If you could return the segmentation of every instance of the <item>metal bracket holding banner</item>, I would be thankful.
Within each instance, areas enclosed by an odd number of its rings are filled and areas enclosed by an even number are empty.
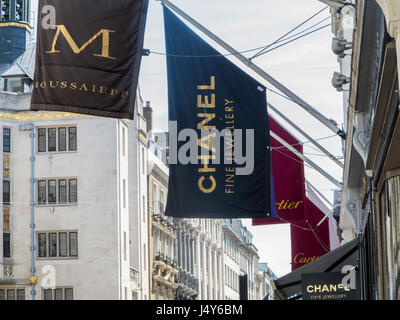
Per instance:
[[[330,175],[311,160],[309,159],[301,153],[295,148],[277,135],[274,132],[270,131],[270,136],[276,140],[283,145],[292,152],[298,157],[308,163],[311,167],[317,171],[326,178],[332,183],[336,185],[338,188],[342,188],[342,184]]]
[[[339,166],[344,169],[344,166],[342,162],[341,162],[333,155],[314,139],[299,127],[284,115],[276,108],[268,102],[268,108],[270,109],[285,121],[306,138],[318,148],[333,161]]]
[[[240,53],[221,39],[207,29],[180,9],[167,0],[158,0],[163,4],[182,17],[230,53],[268,82],[288,97],[294,102],[300,106],[306,111],[308,112],[332,131],[343,139],[347,138],[345,132],[339,128],[334,120],[327,118],[316,109],[299,97],[289,89],[275,79]]]
[[[367,124],[366,126],[367,121],[366,117],[368,116],[363,112],[359,112],[354,114],[355,121],[354,122],[354,126],[355,130],[353,136],[353,145],[355,149],[359,154],[364,162],[364,166],[366,166],[368,149],[369,145],[369,130]]]

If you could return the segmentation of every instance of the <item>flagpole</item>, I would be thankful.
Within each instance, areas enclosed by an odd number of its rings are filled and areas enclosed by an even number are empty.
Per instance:
[[[280,137],[272,131],[270,131],[270,136],[276,140],[292,152],[298,157],[309,164],[309,165],[317,171],[340,189],[342,188],[342,184],[322,169],[316,164],[305,156],[295,148]]]
[[[273,111],[279,116],[287,122],[296,130],[301,134],[324,153],[333,161],[339,166],[344,169],[344,165],[333,155],[320,144],[294,123],[279,111],[279,110],[269,103],[267,103],[268,107]]]
[[[327,118],[316,109],[302,99],[259,67],[221,39],[207,29],[180,9],[167,0],[158,0],[190,23],[226,50],[236,57],[243,63],[279,90],[313,116],[336,134],[343,139],[346,139],[346,134],[339,128],[334,120]]]

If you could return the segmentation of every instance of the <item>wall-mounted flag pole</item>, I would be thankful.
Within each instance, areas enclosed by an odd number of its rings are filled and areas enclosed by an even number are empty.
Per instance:
[[[338,188],[342,188],[342,184],[321,168],[311,160],[305,156],[296,149],[291,145],[281,138],[278,135],[271,131],[270,136],[277,140],[279,142],[301,159],[306,162],[313,168],[332,183],[336,185]]]
[[[343,139],[345,139],[346,135],[337,125],[335,121],[327,118],[316,109],[299,97],[293,92],[271,76],[240,53],[221,39],[207,29],[180,9],[167,0],[158,0],[163,4],[182,17],[222,47],[263,78],[308,112],[332,131]]]

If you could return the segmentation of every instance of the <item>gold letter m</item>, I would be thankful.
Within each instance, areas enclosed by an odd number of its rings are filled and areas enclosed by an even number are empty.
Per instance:
[[[60,33],[64,36],[68,43],[71,48],[75,54],[79,54],[83,51],[94,41],[99,37],[102,36],[102,54],[94,54],[94,56],[97,56],[110,59],[116,59],[116,58],[109,56],[110,33],[116,31],[106,29],[102,29],[97,33],[89,40],[85,43],[80,47],[80,49],[64,25],[56,25],[57,29],[52,45],[51,51],[47,51],[47,53],[57,53],[61,51],[55,49]]]

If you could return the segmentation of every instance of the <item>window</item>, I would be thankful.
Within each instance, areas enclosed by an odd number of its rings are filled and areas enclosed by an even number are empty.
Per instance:
[[[146,244],[143,244],[143,248],[144,252],[143,254],[144,258],[144,269],[146,272],[146,267],[147,263],[145,262],[147,262],[146,251]]]
[[[63,179],[58,181],[59,189],[59,203],[66,203],[67,201],[67,180]]]
[[[56,139],[56,132],[57,134],[56,128],[49,128],[48,131],[48,150],[49,152],[53,152],[57,150]]]
[[[78,243],[77,232],[70,232],[69,235],[69,254],[71,257],[75,257],[78,256]]]
[[[6,204],[10,204],[10,181],[3,180],[3,203]]]
[[[38,238],[39,245],[38,243],[39,250],[38,255],[39,253],[39,257],[46,257],[46,248],[47,244],[46,237],[47,239],[46,233],[39,233]]]
[[[77,237],[77,232],[59,231],[61,232],[42,232],[38,233],[38,258],[55,258],[76,257],[78,256]]]
[[[59,235],[59,256],[62,257],[66,257],[67,255],[67,232],[60,232]]]
[[[77,203],[77,180],[75,179],[71,179],[73,180],[69,180],[69,202],[72,203]]]
[[[158,200],[158,187],[157,185],[153,180],[152,191],[153,205],[155,215],[161,213],[159,212],[160,204]]]
[[[39,204],[43,204],[46,203],[46,181],[39,181],[38,184],[38,202]]]
[[[76,151],[77,149],[76,127],[53,127],[51,128],[38,128],[38,152],[59,152]],[[66,136],[68,131],[68,137]]]
[[[143,222],[146,223],[146,200],[144,194],[142,197],[143,214]]]
[[[126,134],[125,132],[126,130],[123,126],[122,131],[122,155],[125,156],[126,154],[125,148],[126,142]]]
[[[8,92],[19,93],[23,93],[24,91],[24,82],[25,82],[23,78],[15,77],[13,78],[8,78],[4,79],[4,91]]]
[[[62,128],[58,128],[58,151],[66,151],[67,144],[66,139],[66,128],[64,127],[60,127]]]
[[[76,151],[77,149],[77,131],[76,127],[70,127],[68,131],[69,131],[69,151]]]
[[[145,174],[145,151],[143,147],[141,148],[142,150],[142,174]]]
[[[49,236],[49,257],[57,257],[57,233],[50,233]]]
[[[8,128],[3,128],[3,152],[10,152],[10,148],[11,130]]]
[[[3,300],[25,300],[25,289],[15,289],[11,288],[9,289],[0,289],[0,301]]]
[[[1,20],[4,21],[11,20],[10,13],[10,0],[1,0]]]
[[[10,233],[3,233],[3,257],[6,258],[10,258],[11,256],[11,246],[10,237]]]
[[[124,240],[122,241],[124,241],[123,246],[124,244],[124,258],[125,262],[127,259],[127,235],[125,231],[124,230],[123,236]]]
[[[15,16],[15,20],[19,21],[23,21],[24,19],[24,6],[23,4],[24,0],[16,0],[16,5],[15,10],[16,8]]]
[[[56,180],[49,180],[48,183],[48,203],[55,203],[57,202],[56,193]]]
[[[123,208],[126,208],[126,181],[127,180],[123,179]]]
[[[46,129],[42,128],[40,129],[38,129],[38,152],[46,152]]]
[[[73,288],[57,288],[55,289],[44,289],[43,292],[43,299],[46,300],[73,300]]]
[[[51,179],[47,180],[39,180],[38,183],[37,198],[37,202],[39,205],[54,204],[73,204],[77,203],[77,179]]]
[[[160,209],[161,213],[165,213],[165,191],[162,187],[160,190]]]

